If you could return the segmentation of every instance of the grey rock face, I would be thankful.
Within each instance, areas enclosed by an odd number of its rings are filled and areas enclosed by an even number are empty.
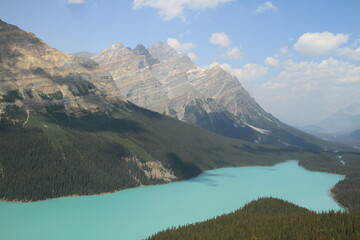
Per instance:
[[[139,45],[132,51],[121,45],[121,49],[115,45],[108,48],[93,57],[103,68],[111,73],[122,94],[135,103],[147,108],[176,117],[183,120],[186,106],[194,104],[195,99],[200,99],[206,107],[209,112],[217,111],[221,112],[225,110],[238,117],[244,122],[248,121],[254,123],[255,119],[265,116],[270,119],[275,120],[272,116],[263,111],[259,105],[253,100],[237,79],[224,70],[219,66],[215,66],[210,69],[205,70],[197,68],[185,54],[178,53],[172,48],[165,43],[157,43],[148,50],[141,45]],[[214,100],[210,106],[207,99]]]
[[[130,101],[140,106],[208,129],[225,136],[243,139],[251,142],[287,146],[291,145],[318,148],[318,139],[294,129],[282,123],[270,114],[263,110],[242,86],[236,78],[219,66],[214,66],[208,69],[199,69],[186,54],[179,53],[165,43],[160,42],[147,49],[141,45],[132,50],[119,43],[105,49],[91,58],[112,75],[121,93]]]
[[[59,104],[64,104],[69,112],[78,112],[84,109],[92,111],[111,109],[112,103],[124,100],[110,75],[99,67],[97,63],[89,58],[77,57],[72,56],[50,47],[32,33],[26,32],[13,25],[0,21],[0,108],[9,104],[26,105],[27,108],[41,108],[48,105]]]
[[[196,99],[201,100],[205,109],[209,112],[221,112],[226,111],[240,119],[245,123],[256,123],[255,126],[262,127],[257,118],[270,118],[266,121],[275,121],[277,120],[264,111],[250,96],[236,78],[218,66],[205,70],[197,68],[186,55],[177,52],[165,43],[158,42],[147,51],[142,45],[138,45],[135,49],[131,51],[123,46],[119,49],[113,46],[104,50],[93,57],[103,68],[111,73],[122,94],[135,103],[152,110],[170,115],[179,119],[184,120],[186,106],[193,105]],[[215,100],[210,104],[206,99]],[[118,58],[113,58],[115,54]],[[150,63],[149,59],[154,59]]]

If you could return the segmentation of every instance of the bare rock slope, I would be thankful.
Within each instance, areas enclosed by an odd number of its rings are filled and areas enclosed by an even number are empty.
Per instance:
[[[128,100],[148,109],[169,115],[180,120],[208,129],[225,136],[242,139],[253,142],[267,144],[285,146],[296,146],[319,149],[327,147],[325,143],[314,137],[292,128],[284,124],[270,114],[264,111],[241,85],[237,78],[233,76],[218,65],[207,69],[198,68],[187,55],[177,52],[167,44],[160,42],[148,49],[140,45],[133,49],[128,48],[120,43],[115,44],[91,57],[112,75],[120,91]]]
[[[0,109],[9,104],[23,105],[27,108],[42,108],[50,105],[63,104],[68,111],[76,113],[83,109],[93,111],[110,109],[112,103],[124,100],[117,88],[110,74],[101,69],[96,62],[90,59],[71,56],[51,47],[46,44],[32,33],[24,31],[13,25],[8,24],[0,20]]]

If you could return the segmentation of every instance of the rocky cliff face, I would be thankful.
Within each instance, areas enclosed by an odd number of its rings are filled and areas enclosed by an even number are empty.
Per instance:
[[[123,99],[120,94],[111,76],[100,68],[96,62],[86,58],[73,57],[55,49],[50,47],[32,33],[24,31],[15,26],[6,23],[0,20],[0,106],[11,104],[23,105],[27,108],[42,108],[49,105],[60,104],[64,104],[67,110],[73,112],[78,112],[83,109],[94,111],[110,109],[111,104]]]
[[[118,43],[100,52],[91,58],[112,75],[121,93],[129,100],[141,106],[208,129],[225,136],[243,139],[253,142],[276,145],[313,146],[313,142],[317,142],[317,139],[289,127],[262,109],[243,87],[237,79],[218,65],[207,69],[197,68],[185,54],[179,53],[165,43],[160,42],[147,49],[140,44],[133,50]]]

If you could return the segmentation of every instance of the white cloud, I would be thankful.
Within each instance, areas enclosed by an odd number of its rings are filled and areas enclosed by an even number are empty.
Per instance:
[[[267,57],[265,60],[265,64],[271,66],[278,66],[279,64],[279,60],[278,60],[275,58],[271,57]]]
[[[82,4],[86,2],[86,0],[68,0],[67,3],[70,4]]]
[[[296,63],[291,60],[284,63],[284,71],[280,72],[274,81],[268,82],[261,86],[265,88],[287,88],[293,91],[309,91],[322,90],[326,87],[340,87],[355,84],[360,84],[360,67],[347,62],[337,60],[333,58],[329,58],[318,63],[316,62],[302,62]]]
[[[289,54],[289,50],[287,46],[282,46],[284,47],[279,48],[279,52],[273,55],[273,57],[278,58],[280,58],[282,56],[287,55]]]
[[[235,47],[233,48],[231,48],[228,50],[226,52],[223,56],[223,58],[231,59],[236,60],[241,58],[241,53],[239,49],[240,48]]]
[[[345,47],[344,48],[340,48],[338,51],[338,56],[345,57],[351,60],[358,61],[360,61],[360,47],[355,48]]]
[[[168,38],[167,40],[167,44],[171,47],[175,49],[175,50],[180,52],[185,51],[187,51],[192,49],[196,46],[193,43],[189,42],[184,43],[180,43],[177,39],[173,38]]]
[[[257,14],[263,13],[267,11],[276,11],[277,9],[277,8],[271,1],[267,1],[259,5],[257,9],[253,12]]]
[[[247,81],[259,79],[268,73],[268,68],[261,65],[255,64],[246,64],[241,68],[232,68],[232,66],[228,64],[221,64],[220,66],[225,70],[235,76],[240,80],[238,81]]]
[[[146,6],[151,7],[158,9],[158,13],[163,20],[170,20],[183,15],[184,9],[199,10],[204,10],[208,8],[216,8],[219,4],[229,2],[234,0],[177,0],[133,0],[133,8],[138,9]]]
[[[197,55],[191,52],[186,55],[193,61],[197,59],[198,58]]]
[[[358,101],[360,94],[360,66],[344,61],[337,60],[333,58],[329,58],[319,62],[309,61],[299,62],[287,61],[282,64],[284,68],[274,79],[263,84],[259,87],[254,88],[256,92],[255,96],[259,102],[263,107],[283,120],[292,122],[301,125],[310,124],[321,120],[330,115],[335,110]]]
[[[230,40],[228,36],[228,35],[223,32],[216,32],[212,34],[209,40],[209,41],[211,44],[220,45],[222,47],[227,47],[229,46],[231,41]]]
[[[279,49],[279,52],[283,55],[285,55],[289,53],[288,47],[286,46],[282,47]]]
[[[261,87],[271,89],[282,89],[288,86],[289,85],[285,82],[269,82],[262,84]]]
[[[305,56],[325,56],[335,52],[340,45],[347,42],[349,37],[348,35],[343,33],[335,34],[328,32],[324,32],[320,33],[306,33],[302,35],[294,46],[294,49],[298,51]]]
[[[208,65],[202,66],[204,67],[199,67],[199,69],[206,70],[211,68],[215,66],[220,66],[221,64],[217,62],[214,62]]]

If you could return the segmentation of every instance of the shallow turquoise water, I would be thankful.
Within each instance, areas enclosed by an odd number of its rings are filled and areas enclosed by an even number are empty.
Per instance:
[[[9,240],[99,240],[117,239],[122,240],[142,239],[158,231],[174,226],[200,221],[238,209],[248,202],[263,196],[271,196],[281,198],[316,211],[331,210],[342,210],[328,194],[331,187],[344,177],[338,175],[308,171],[298,166],[296,161],[290,161],[270,167],[257,167],[227,168],[214,170],[203,173],[199,177],[186,181],[164,185],[144,187],[126,190],[111,194],[94,196],[62,198],[32,203],[18,203],[0,202],[0,239]]]

